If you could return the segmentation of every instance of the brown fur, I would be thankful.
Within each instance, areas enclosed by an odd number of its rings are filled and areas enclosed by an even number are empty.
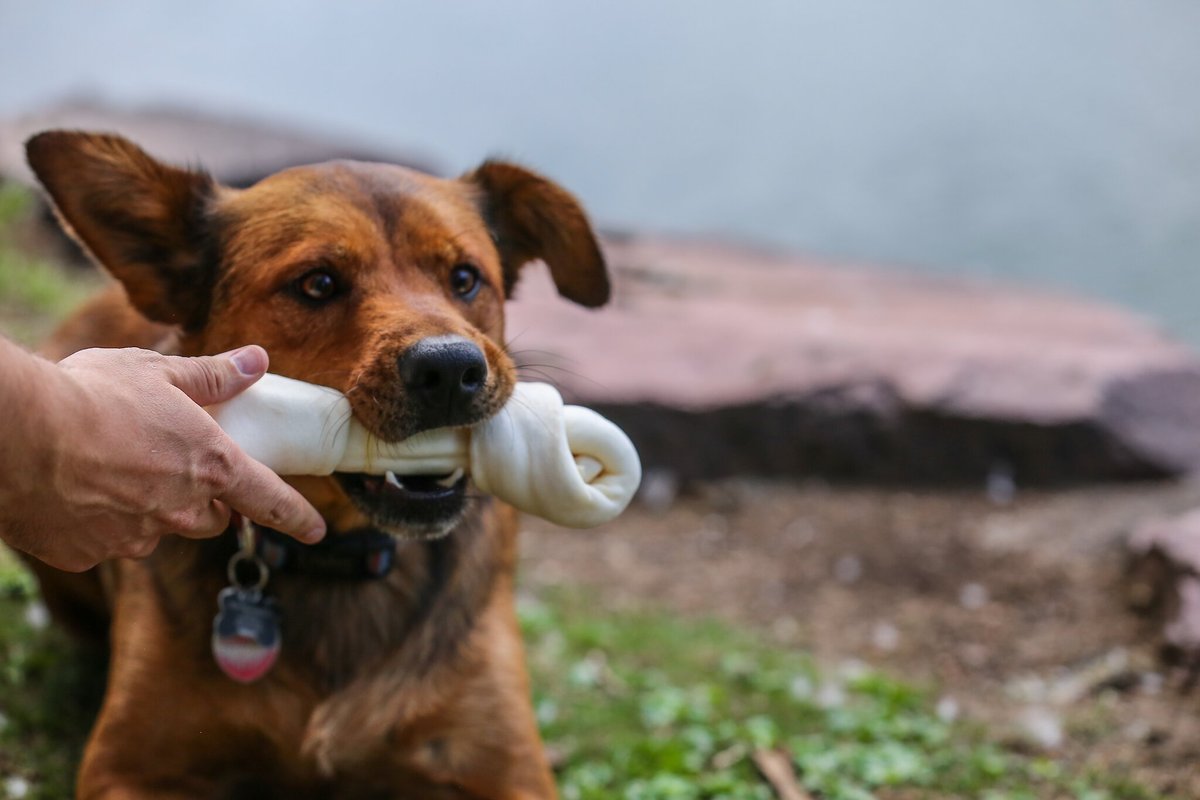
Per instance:
[[[240,686],[219,673],[209,652],[210,626],[233,536],[201,543],[168,538],[149,559],[115,561],[80,577],[37,568],[51,608],[80,627],[99,616],[101,597],[107,598],[112,661],[108,692],[83,760],[77,789],[80,798],[549,798],[555,793],[529,703],[527,679],[513,605],[515,512],[480,498],[446,539],[399,542],[396,569],[382,581],[338,582],[284,574],[271,579],[284,619],[284,649],[278,666],[260,683]],[[505,401],[517,377],[504,347],[503,303],[525,261],[545,259],[564,297],[595,306],[608,298],[607,274],[596,241],[576,200],[551,182],[513,165],[489,163],[459,180],[441,180],[395,166],[341,162],[288,170],[240,192],[218,185],[203,173],[164,166],[120,137],[52,131],[29,141],[28,158],[67,226],[120,283],[63,326],[44,349],[56,358],[83,347],[134,345],[187,355],[217,353],[249,343],[262,344],[271,354],[272,371],[346,391],[357,416],[383,439],[403,439],[417,425],[396,372],[397,355],[422,337],[455,333],[477,344],[486,355],[490,375],[477,412],[490,414]],[[331,478],[304,478],[291,481],[324,513],[333,536],[369,523]],[[333,269],[352,289],[338,301],[314,308],[287,288],[312,268]],[[462,261],[476,265],[486,284],[469,304],[447,290],[446,274]]]

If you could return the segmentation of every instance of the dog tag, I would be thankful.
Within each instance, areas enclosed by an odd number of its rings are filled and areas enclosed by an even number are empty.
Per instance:
[[[261,591],[230,586],[220,592],[218,597],[219,609],[213,624],[212,649],[215,660],[224,673],[239,683],[250,683],[259,679],[269,671],[276,662],[280,649],[280,624],[279,615],[272,600],[263,596]]]

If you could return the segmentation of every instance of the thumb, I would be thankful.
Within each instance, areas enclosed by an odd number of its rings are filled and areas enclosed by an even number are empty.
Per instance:
[[[254,383],[266,372],[269,361],[266,351],[257,345],[249,345],[236,350],[213,356],[191,357],[168,357],[167,371],[171,382],[195,402],[202,406],[223,402],[237,395]]]

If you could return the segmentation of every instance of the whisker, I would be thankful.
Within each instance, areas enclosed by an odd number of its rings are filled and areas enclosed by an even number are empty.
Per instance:
[[[590,384],[596,388],[602,389],[607,391],[610,387],[605,384],[579,372],[554,364],[530,363],[532,364],[517,364],[516,368],[519,372],[524,369],[555,370],[579,380]]]

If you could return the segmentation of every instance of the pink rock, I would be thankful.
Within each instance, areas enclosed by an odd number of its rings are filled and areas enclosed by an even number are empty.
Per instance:
[[[1200,666],[1200,508],[1172,519],[1154,519],[1141,524],[1130,536],[1129,547],[1135,559],[1130,584],[1132,601],[1140,610],[1156,612],[1164,618],[1163,637],[1165,644],[1186,662]]]
[[[1140,318],[1117,308],[1052,292],[823,263],[708,242],[633,237],[608,239],[605,247],[615,274],[614,303],[597,312],[560,302],[542,270],[528,269],[510,314],[509,337],[519,362],[538,364],[525,377],[550,379],[576,401],[596,406],[630,431],[649,466],[662,466],[687,479],[737,473],[808,474],[907,481],[956,480],[982,481],[996,465],[1009,470],[1017,484],[1169,475],[1200,465],[1200,368],[1194,355]]]

